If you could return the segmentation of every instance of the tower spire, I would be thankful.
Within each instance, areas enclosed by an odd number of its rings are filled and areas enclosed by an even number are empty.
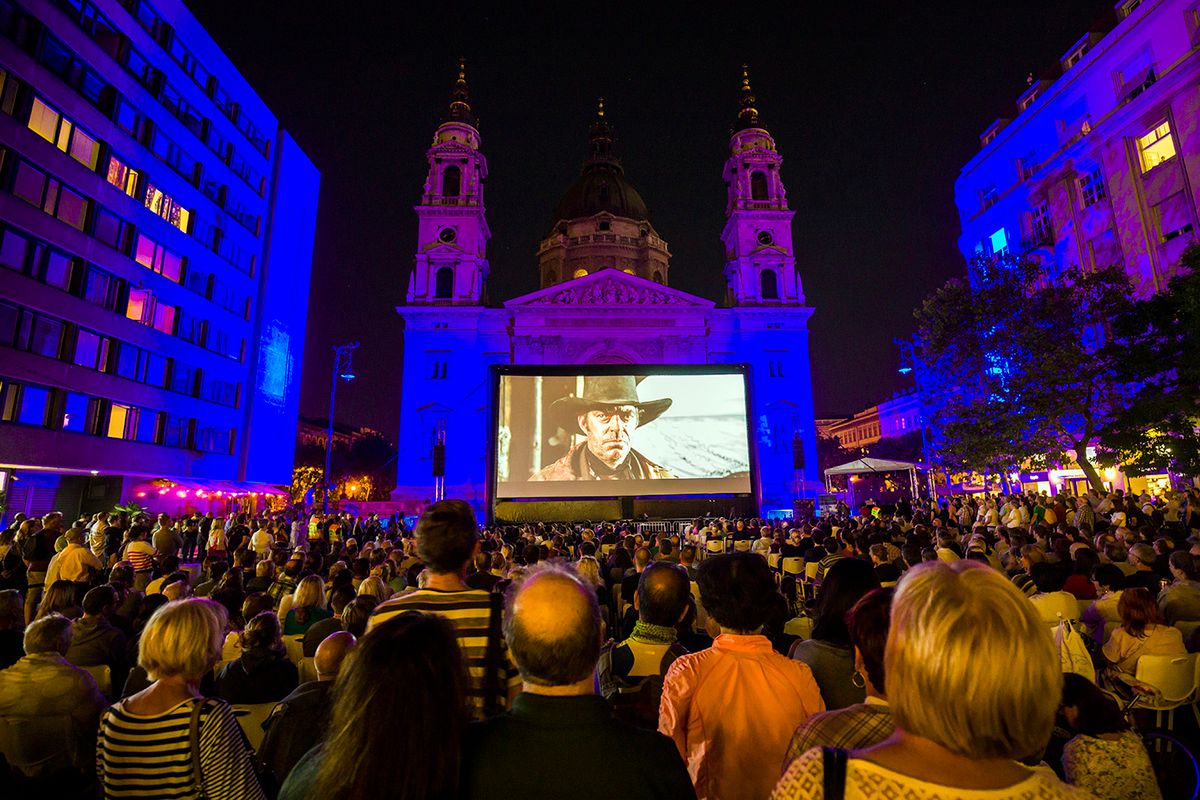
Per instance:
[[[590,146],[589,158],[585,165],[601,162],[616,164],[619,168],[619,162],[613,150],[613,130],[606,116],[605,104],[603,96],[598,101],[596,115],[591,125],[589,138]]]
[[[756,98],[751,87],[748,72],[748,65],[742,64],[742,75],[740,109],[734,130],[738,131],[750,128],[762,128],[759,118],[759,113],[756,107]]]
[[[464,123],[477,128],[477,121],[469,104],[469,92],[465,72],[465,59],[460,57],[457,77],[452,91],[450,103],[447,110],[443,115],[442,122],[448,122],[455,121]]]

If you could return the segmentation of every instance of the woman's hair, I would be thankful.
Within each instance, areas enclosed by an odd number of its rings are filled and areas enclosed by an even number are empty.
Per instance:
[[[245,629],[242,634],[243,649],[262,650],[282,650],[282,626],[274,611],[263,611],[247,621]]]
[[[575,566],[577,575],[586,581],[594,588],[600,585],[601,581],[600,572],[600,566],[598,560],[593,556],[581,556]]]
[[[274,602],[272,597],[265,592],[254,592],[247,595],[242,603],[241,614],[243,624],[251,620],[265,611],[271,611],[274,607]]]
[[[36,612],[35,619],[39,619],[51,613],[61,613],[73,610],[78,614],[78,607],[75,601],[75,587],[73,582],[65,580],[57,580],[46,589]]]
[[[312,796],[326,798],[420,800],[455,795],[460,764],[460,742],[469,714],[466,703],[466,670],[452,625],[434,614],[408,613],[387,620],[363,636],[341,671],[334,689],[333,710]],[[379,736],[381,730],[393,731],[388,737]]]
[[[1073,559],[1074,567],[1074,573],[1086,576],[1091,576],[1095,568],[1101,563],[1096,553],[1091,547],[1084,546],[1077,548]]]
[[[349,631],[357,637],[361,637],[365,633],[369,617],[378,603],[377,599],[370,595],[361,595],[356,597],[344,607],[341,619],[344,630]]]
[[[300,581],[293,593],[293,609],[319,608],[323,610],[327,609],[327,600],[324,587],[324,583],[318,575],[308,575]]]
[[[1123,589],[1125,582],[1125,576],[1121,569],[1114,564],[1108,563],[1102,563],[1095,567],[1092,571],[1091,577],[1093,581],[1110,590],[1115,591]]]
[[[1195,558],[1190,552],[1183,550],[1178,550],[1170,555],[1168,563],[1172,567],[1182,572],[1185,579],[1194,581],[1200,579],[1197,568]]]
[[[845,619],[848,611],[865,595],[872,590],[879,588],[879,582],[871,563],[857,559],[845,558],[836,561],[829,567],[817,593],[812,638],[842,647],[849,647],[851,642]]]
[[[1142,587],[1126,588],[1122,593],[1118,605],[1118,611],[1124,632],[1139,638],[1145,637],[1147,626],[1155,624],[1162,624],[1163,620],[1154,596],[1146,589]]]
[[[220,658],[228,612],[221,604],[206,599],[190,598],[166,603],[157,609],[150,618],[140,636],[138,647],[138,663],[152,680],[176,676],[198,679],[211,669]]]
[[[860,653],[868,678],[877,691],[883,693],[885,685],[884,656],[890,622],[889,618],[894,588],[873,589],[865,595],[846,613],[845,620],[851,643]]]
[[[367,595],[375,597],[381,602],[388,599],[390,593],[388,588],[381,578],[373,576],[365,579],[359,584],[358,595]]]
[[[1077,708],[1078,715],[1071,727],[1076,733],[1095,736],[1126,731],[1130,727],[1116,701],[1087,678],[1074,673],[1064,673],[1061,706]]]
[[[762,627],[768,617],[770,596],[777,592],[773,574],[762,556],[745,551],[707,558],[699,565],[697,578],[702,604],[709,614],[720,626],[737,631],[753,631]]]
[[[931,740],[954,753],[973,759],[995,758],[1020,759],[1039,753],[1049,740],[1054,720],[1054,706],[1046,700],[1060,695],[1063,675],[1053,642],[1028,599],[1003,574],[972,561],[962,560],[952,563],[932,562],[914,567],[900,580],[894,597],[884,661],[886,694],[899,728]]]

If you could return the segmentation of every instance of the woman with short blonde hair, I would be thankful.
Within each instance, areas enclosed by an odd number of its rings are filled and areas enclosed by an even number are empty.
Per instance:
[[[318,575],[309,575],[301,580],[292,594],[292,603],[284,618],[283,635],[297,635],[305,633],[311,625],[332,615],[328,608],[328,601],[323,580]]]
[[[815,747],[796,760],[777,784],[773,798],[802,798],[812,785],[822,786],[826,766],[844,772],[848,796],[858,796],[857,787],[869,788],[873,796],[918,794],[931,800],[979,792],[994,800],[1036,797],[1046,800],[1092,797],[1060,782],[1048,768],[1029,769],[1018,761],[1040,755],[1049,740],[1062,684],[1061,667],[1050,636],[1024,595],[1000,573],[969,559],[948,563],[937,560],[913,567],[899,582],[893,603],[884,660],[886,692],[896,726],[896,733],[875,747],[827,757]]]
[[[227,612],[222,605],[206,599],[187,599],[166,603],[148,621],[139,640],[139,663],[154,681],[149,687],[115,704],[102,714],[97,745],[97,775],[106,797],[118,796],[127,798],[206,797],[212,800],[260,800],[265,797],[256,777],[237,722],[228,704],[221,699],[201,697],[198,684],[219,659]],[[199,765],[194,764],[192,738],[199,743]]]
[[[376,598],[381,602],[386,601],[391,596],[391,592],[380,576],[372,576],[365,579],[360,583],[357,594],[358,596],[369,595]]]

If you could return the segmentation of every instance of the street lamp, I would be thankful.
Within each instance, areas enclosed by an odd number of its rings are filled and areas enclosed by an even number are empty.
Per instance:
[[[333,347],[334,353],[328,421],[324,476],[325,480],[325,487],[323,513],[328,515],[329,505],[329,496],[331,488],[331,459],[332,453],[335,403],[337,382],[339,378],[348,381],[353,380],[356,376],[353,369],[352,360],[352,351],[360,346],[360,342],[354,342]]]

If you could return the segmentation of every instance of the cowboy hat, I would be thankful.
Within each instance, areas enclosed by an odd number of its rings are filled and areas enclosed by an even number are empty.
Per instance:
[[[664,413],[672,405],[672,399],[668,398],[646,401],[638,399],[637,386],[645,377],[623,376],[584,376],[582,393],[578,396],[573,393],[558,399],[551,406],[551,413],[560,419],[560,427],[571,429],[577,426],[575,420],[578,415],[598,406],[609,406],[632,405],[638,409],[638,426],[644,426]]]

